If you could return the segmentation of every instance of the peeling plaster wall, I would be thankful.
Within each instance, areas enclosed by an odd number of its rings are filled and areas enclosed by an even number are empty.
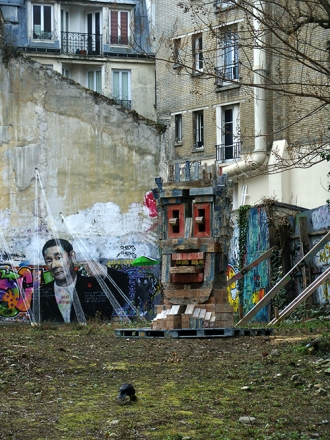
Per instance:
[[[10,60],[8,66],[0,64],[0,175],[1,182],[0,224],[11,251],[20,259],[33,263],[36,253],[40,259],[40,248],[35,241],[48,239],[51,232],[52,217],[59,235],[72,239],[59,213],[64,215],[73,230],[86,242],[97,257],[103,259],[116,258],[123,246],[133,244],[137,253],[156,258],[158,254],[157,237],[154,231],[157,220],[144,205],[144,197],[155,185],[154,180],[159,174],[158,166],[161,152],[160,135],[154,122],[145,119],[134,112],[130,112],[112,104],[111,100],[99,95],[56,73],[24,58]],[[40,185],[35,186],[36,167],[44,190],[43,197]]]

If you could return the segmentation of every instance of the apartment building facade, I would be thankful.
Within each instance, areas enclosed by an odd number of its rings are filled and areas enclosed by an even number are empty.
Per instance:
[[[61,1],[1,0],[0,4],[5,23],[4,27],[6,43],[17,47],[33,59],[92,90],[111,98],[128,109],[133,109],[142,115],[155,120],[155,95],[154,26],[154,0],[121,0],[111,1],[99,0]]]
[[[296,78],[300,78],[299,67],[269,53],[262,45],[271,44],[269,35],[259,37],[258,44],[254,44],[251,31],[256,35],[262,35],[260,20],[248,20],[242,9],[235,2],[220,0],[213,1],[193,0],[182,2],[160,0],[157,4],[156,15],[157,39],[167,43],[159,46],[156,63],[157,79],[156,87],[158,120],[167,125],[167,162],[170,170],[176,167],[184,177],[186,164],[196,162],[208,164],[216,163],[220,174],[225,173],[234,181],[234,209],[243,204],[253,204],[265,197],[273,198],[281,202],[312,208],[323,205],[328,197],[327,190],[327,174],[330,168],[325,161],[311,167],[289,167],[286,172],[284,164],[292,160],[293,145],[308,149],[311,143],[317,143],[319,134],[313,131],[313,121],[304,119],[304,110],[313,100],[303,102],[273,91],[263,86],[265,81],[270,81],[277,75],[280,68],[288,78],[296,68]],[[325,130],[329,121],[329,111],[317,116],[323,119]],[[321,46],[326,38],[326,31],[318,34],[317,45]],[[262,4],[261,10],[267,2],[255,2]],[[309,197],[312,190],[313,198]]]

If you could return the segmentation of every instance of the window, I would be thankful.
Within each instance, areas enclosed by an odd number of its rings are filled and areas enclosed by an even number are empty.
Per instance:
[[[236,29],[232,29],[226,31],[220,35],[219,44],[219,52],[217,72],[217,79],[216,84],[221,85],[226,82],[230,82],[235,81],[239,79],[238,47],[238,34]]]
[[[1,10],[5,23],[19,23],[18,14],[18,6],[8,6],[2,5],[1,8]]]
[[[175,143],[177,144],[181,144],[182,142],[182,114],[178,114],[176,115],[175,116]]]
[[[62,75],[68,78],[71,78],[71,74],[70,70],[63,67],[62,68]]]
[[[203,110],[199,111],[197,111],[193,112],[193,135],[194,149],[196,150],[203,149],[204,147],[204,135]]]
[[[202,72],[203,70],[203,39],[201,34],[199,34],[193,36],[193,54],[194,64],[193,68],[195,72]]]
[[[216,160],[221,162],[238,158],[240,154],[240,132],[239,125],[240,111],[239,104],[222,107],[217,107],[217,124],[218,130],[217,135],[218,143],[216,146]]]
[[[37,39],[50,40],[53,38],[52,31],[53,33],[53,7],[50,5],[37,5],[32,5],[33,17],[33,39]]]
[[[130,71],[126,70],[113,70],[112,77],[112,96],[114,100],[123,106],[130,109],[131,107],[131,101],[130,78]]]
[[[130,31],[130,16],[128,11],[124,11],[110,10],[110,44],[128,45],[129,41]]]
[[[177,68],[181,67],[181,61],[182,63],[181,56],[181,39],[179,38],[174,40],[173,57],[174,62],[173,67],[173,68]]]
[[[65,10],[61,9],[61,31],[64,32],[68,32],[69,30],[69,12]]]
[[[99,93],[102,93],[102,79],[101,70],[94,70],[88,72],[88,82],[87,87]]]
[[[87,24],[87,50],[88,54],[100,55],[101,51],[101,40],[102,38],[100,34],[101,26],[101,16],[100,12],[91,12],[86,14]]]

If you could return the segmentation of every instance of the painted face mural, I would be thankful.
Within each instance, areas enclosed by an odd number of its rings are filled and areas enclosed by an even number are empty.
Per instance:
[[[74,258],[74,252],[72,251],[69,253],[59,246],[53,246],[45,250],[44,258],[46,265],[55,281],[59,285],[66,285],[70,284],[75,279]]]

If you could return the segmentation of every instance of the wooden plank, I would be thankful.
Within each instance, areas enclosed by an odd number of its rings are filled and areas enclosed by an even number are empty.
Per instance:
[[[184,181],[176,182],[163,182],[163,189],[172,188],[186,189],[202,187],[210,187],[213,185],[213,181],[209,179],[207,180],[192,181],[188,181],[182,182]]]
[[[160,198],[187,197],[189,193],[188,194],[188,190],[181,189],[175,188],[171,188],[173,189],[168,189],[160,191]]]
[[[213,203],[214,201],[214,196],[212,195],[205,195],[201,196],[196,196],[194,199],[195,203],[204,203],[208,202]]]
[[[274,246],[271,248],[259,257],[252,262],[246,266],[240,271],[235,274],[234,276],[227,280],[226,287],[230,286],[231,284],[244,277],[246,273],[253,269],[254,268],[261,263],[261,262],[270,257],[273,252],[273,251],[278,249],[277,246]]]
[[[300,269],[302,262],[306,262],[310,261],[313,257],[326,243],[330,241],[330,231],[329,231],[299,262],[268,292],[239,322],[235,325],[236,327],[245,324],[251,320],[271,299],[289,282],[296,271]]]
[[[305,254],[305,249],[309,249],[310,243],[309,245],[308,227],[308,223],[306,215],[301,217],[299,217],[299,228],[300,244],[300,248],[301,256],[302,258]],[[303,288],[305,290],[310,283],[311,281],[311,270],[310,263],[302,268]],[[312,304],[310,301],[309,305],[311,308]]]
[[[197,188],[191,188],[189,191],[190,196],[207,195],[211,195],[215,194],[215,190],[212,185],[211,187]]]
[[[204,253],[202,252],[197,252],[193,253],[176,253],[172,254],[172,260],[195,260],[204,259]]]
[[[204,271],[204,267],[192,266],[176,266],[170,268],[170,274],[192,274],[203,273]]]
[[[278,317],[276,317],[267,325],[274,325],[282,320],[291,313],[304,301],[322,284],[326,282],[326,281],[330,276],[330,267],[318,277],[302,292],[287,306],[278,315]]]
[[[199,273],[195,274],[171,274],[170,276],[172,284],[173,283],[184,283],[188,284],[193,283],[203,282],[204,278],[204,274],[202,273]]]

